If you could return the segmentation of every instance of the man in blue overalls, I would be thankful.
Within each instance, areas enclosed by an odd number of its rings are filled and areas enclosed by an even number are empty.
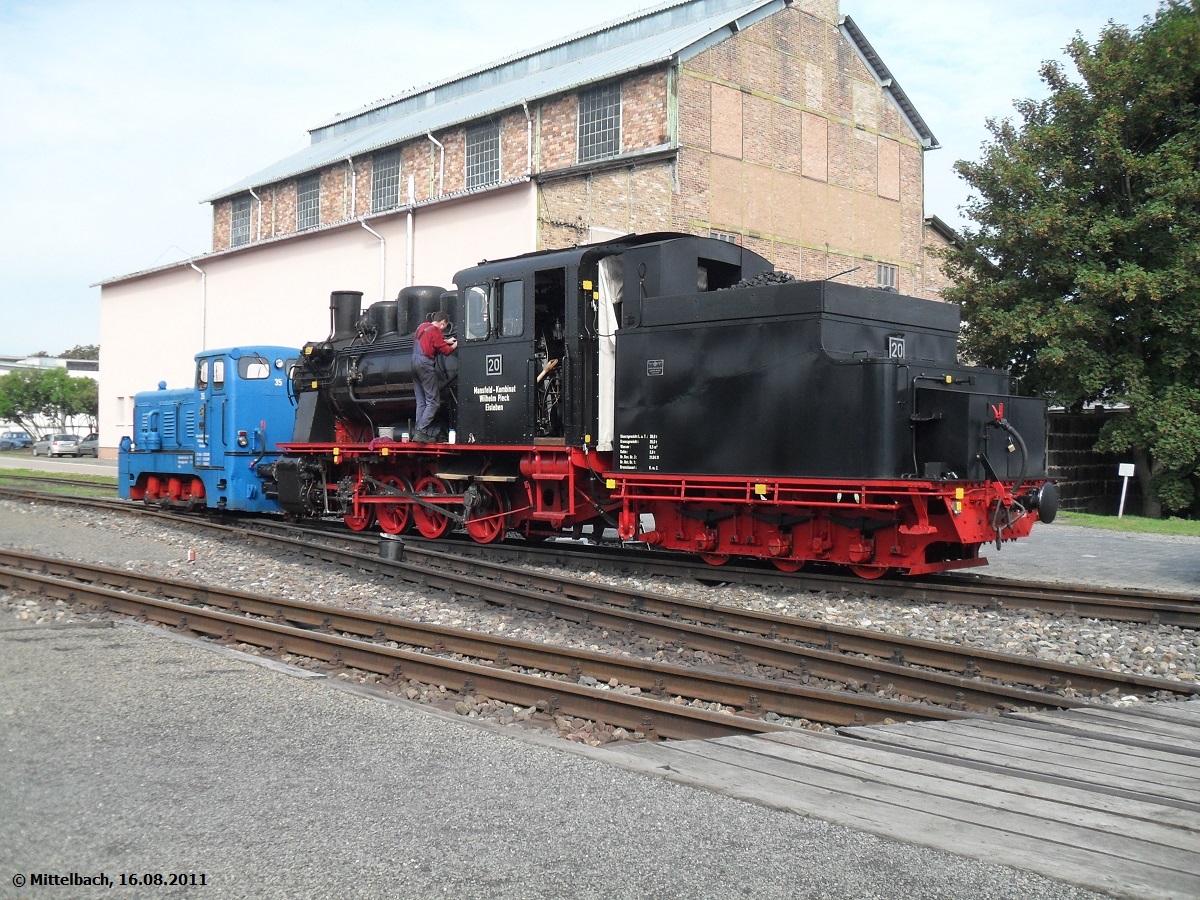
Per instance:
[[[453,337],[448,340],[443,335],[449,323],[446,311],[439,311],[433,315],[432,321],[420,325],[414,335],[412,365],[417,411],[416,429],[411,440],[418,442],[429,442],[435,439],[429,430],[441,404],[440,400],[441,382],[436,369],[435,362],[437,354],[448,355],[457,348],[457,340]]]

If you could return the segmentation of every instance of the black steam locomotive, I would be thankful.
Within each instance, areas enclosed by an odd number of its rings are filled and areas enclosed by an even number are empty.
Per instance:
[[[785,281],[766,259],[731,243],[678,234],[653,234],[481,263],[455,274],[455,290],[415,286],[362,312],[359,292],[332,294],[330,337],[305,345],[291,385],[298,404],[294,432],[281,457],[258,467],[268,494],[297,517],[342,517],[351,528],[439,537],[458,526],[482,543],[516,532],[531,540],[613,526],[623,540],[696,553],[717,566],[734,557],[761,558],[792,572],[811,560],[846,565],[868,579],[893,570],[914,574],[982,564],[981,546],[1026,536],[1035,522],[1053,519],[1058,497],[1045,472],[1046,405],[1016,394],[1009,375],[957,363],[958,307],[839,283]],[[448,312],[459,349],[441,360],[443,386],[434,442],[414,443],[413,330],[436,310]]]

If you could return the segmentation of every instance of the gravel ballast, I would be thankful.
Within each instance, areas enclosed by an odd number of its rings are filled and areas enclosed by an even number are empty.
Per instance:
[[[271,553],[228,539],[204,537],[203,532],[114,513],[67,510],[50,504],[32,505],[0,501],[0,542],[7,546],[276,596],[393,614],[421,622],[518,636],[526,639],[672,660],[678,654],[653,642],[593,629],[589,634],[568,623],[438,593],[422,593],[395,579],[346,572],[293,555]],[[631,585],[645,591],[1001,652],[1023,654],[1063,663],[1088,665],[1112,671],[1161,677],[1195,685],[1200,669],[1200,633],[1168,625],[1145,625],[1048,615],[1023,610],[997,611],[963,606],[901,604],[837,593],[769,590],[737,585],[714,586],[663,577],[625,578],[571,571],[571,577]],[[74,614],[61,602],[49,609],[36,602],[15,612],[24,621],[68,620]],[[29,601],[7,599],[10,608]]]

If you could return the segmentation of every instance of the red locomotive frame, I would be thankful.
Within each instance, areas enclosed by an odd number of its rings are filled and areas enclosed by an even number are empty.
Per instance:
[[[768,560],[783,571],[797,571],[810,561],[845,566],[864,578],[877,578],[893,570],[913,575],[987,564],[978,552],[983,544],[1027,537],[1039,515],[1018,497],[1022,486],[1009,481],[951,482],[911,479],[883,480],[780,478],[618,473],[611,467],[611,455],[557,444],[521,447],[474,444],[423,444],[376,439],[368,443],[351,442],[288,444],[288,454],[323,460],[327,468],[326,495],[341,497],[346,525],[359,532],[376,525],[385,533],[400,534],[413,530],[430,539],[442,538],[458,523],[478,543],[492,543],[515,531],[534,541],[591,525],[615,527],[621,540],[697,554],[714,566],[739,558]],[[642,530],[645,515],[653,516],[653,530]]]

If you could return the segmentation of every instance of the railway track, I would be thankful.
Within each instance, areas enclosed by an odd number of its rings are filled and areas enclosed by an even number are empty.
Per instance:
[[[1071,699],[1115,692],[1151,695],[1159,692],[1188,693],[1194,689],[1177,682],[891,635],[885,633],[606,586],[455,553],[453,548],[407,545],[404,562],[379,558],[377,550],[404,546],[395,541],[380,542],[361,536],[258,519],[233,526],[225,516],[221,523],[204,522],[206,529],[296,552],[328,562],[400,578],[420,588],[442,590],[539,615],[550,614],[567,621],[658,641],[662,644],[724,658],[773,678],[787,674],[803,680],[940,704],[952,709],[1006,709],[1070,705]],[[123,503],[119,508],[195,527],[197,518]],[[110,509],[112,502],[81,499],[70,501]],[[23,493],[29,499],[61,500]]]
[[[448,686],[464,693],[478,692],[516,704],[539,706],[552,714],[565,714],[618,724],[660,737],[697,738],[781,730],[781,726],[744,716],[731,716],[645,697],[619,694],[474,663],[386,646],[387,641],[457,653],[472,650],[511,664],[539,664],[550,671],[565,660],[568,672],[583,662],[567,653],[516,644],[364,613],[211,588],[45,558],[6,553],[0,569],[0,584],[29,591],[209,637],[252,645],[385,676],[399,683],[404,679]],[[348,635],[371,636],[369,642]],[[152,593],[135,593],[133,586]],[[118,582],[127,590],[108,586]],[[605,660],[612,670],[620,666]]]
[[[785,573],[770,567],[727,566],[711,567],[671,554],[568,542],[551,542],[535,545],[520,541],[482,545],[467,540],[430,542],[406,536],[403,543],[409,555],[423,550],[484,561],[507,560],[514,565],[529,563],[624,574],[656,575],[664,577],[792,590],[864,595],[898,603],[960,604],[992,610],[1028,610],[1047,614],[1155,625],[1162,624],[1194,629],[1200,628],[1200,597],[1079,585],[1052,585],[968,575],[941,575],[932,579],[887,578],[872,582],[834,572]],[[75,504],[195,524],[196,519],[117,500],[46,494],[32,490],[0,486],[0,496],[23,500]],[[351,536],[341,531],[291,526],[299,534]],[[258,518],[264,531],[284,524]]]
[[[567,648],[409,621],[388,616],[254,594],[4,550],[0,555],[0,584],[203,635],[308,657],[333,665],[384,675],[397,685],[403,679],[449,686],[465,694],[478,693],[510,703],[538,708],[552,715],[564,714],[608,722],[657,738],[700,738],[777,730],[783,727],[757,718],[765,713],[841,725],[894,721],[944,720],[976,716],[965,708],[973,702],[1012,704],[1017,697],[1036,708],[1074,708],[1087,705],[1079,701],[986,685],[959,693],[955,708],[928,702],[900,701],[863,693],[808,687],[788,678],[759,678]],[[653,696],[637,696],[580,685],[581,677],[648,690]],[[735,715],[686,705],[685,699],[737,708]]]
[[[250,530],[224,524],[210,526],[235,538],[269,544],[335,564],[400,578],[421,588],[445,591],[542,615],[548,613],[583,626],[639,635],[679,649],[687,648],[729,660],[732,666],[755,666],[764,673],[748,681],[733,677],[725,688],[699,690],[673,667],[634,678],[613,671],[611,653],[545,666],[552,671],[631,683],[659,693],[672,693],[734,706],[752,714],[768,712],[836,725],[945,716],[976,710],[998,711],[1037,708],[1069,708],[1084,705],[1078,694],[1192,692],[1192,687],[1175,682],[910,639],[874,632],[611,588],[423,549],[410,550],[405,561],[384,559],[360,539],[330,534],[267,534],[258,522]],[[530,647],[495,650],[471,652],[492,665],[530,657]],[[87,580],[128,585],[135,577],[124,570],[88,575]],[[191,600],[219,592],[177,582],[172,590]],[[393,617],[375,617],[367,625],[343,629],[350,634],[374,633],[382,621],[395,628]],[[840,710],[831,704],[830,694],[849,686],[853,700]],[[445,648],[449,633],[411,641],[416,646]],[[487,640],[454,632],[454,647]],[[232,609],[250,595],[224,592],[235,599],[222,605]],[[321,618],[353,615],[343,610],[321,609]],[[280,619],[280,601],[271,599],[272,618]],[[920,698],[916,709],[892,698]],[[31,567],[44,569],[52,563],[35,559]],[[809,689],[813,679],[831,687]],[[299,627],[312,627],[312,619],[300,619]],[[295,530],[276,524],[265,530]],[[606,721],[625,721],[611,715]],[[163,591],[150,585],[142,590]]]
[[[12,482],[18,485],[28,485],[34,487],[41,485],[51,485],[81,489],[114,490],[115,486],[112,479],[91,481],[78,477],[57,477],[41,475],[23,475],[0,469],[0,484]]]
[[[509,559],[547,565],[568,566],[627,574],[635,567],[640,574],[760,587],[872,596],[904,603],[960,604],[995,610],[1026,609],[1042,613],[1148,624],[1164,624],[1190,628],[1200,628],[1200,596],[1077,585],[1062,585],[993,578],[977,575],[944,574],[931,578],[888,577],[874,582],[832,571],[804,571],[786,574],[771,567],[726,565],[718,567],[700,565],[674,555],[639,550],[634,558],[629,551],[570,542],[529,546],[516,542],[483,546],[464,541],[432,542],[406,537],[405,544],[412,548],[435,545],[447,552],[473,558]]]
[[[937,702],[955,703],[981,709],[998,707],[1003,703],[973,699],[990,680],[1000,695],[1011,685],[1032,686],[1033,694],[1011,688],[1013,701],[1054,704],[1044,692],[1072,690],[1094,696],[1115,691],[1145,695],[1157,692],[1200,693],[1200,689],[1174,681],[936,642],[605,585],[419,548],[405,551],[405,561],[393,561],[341,546],[351,541],[363,548],[368,542],[333,535],[300,537],[242,532],[248,539],[279,543],[305,555],[397,577],[422,586],[451,591],[540,614],[548,613],[567,620],[640,635],[682,647],[697,649],[785,672],[804,673],[838,683],[892,684],[895,688]]]

